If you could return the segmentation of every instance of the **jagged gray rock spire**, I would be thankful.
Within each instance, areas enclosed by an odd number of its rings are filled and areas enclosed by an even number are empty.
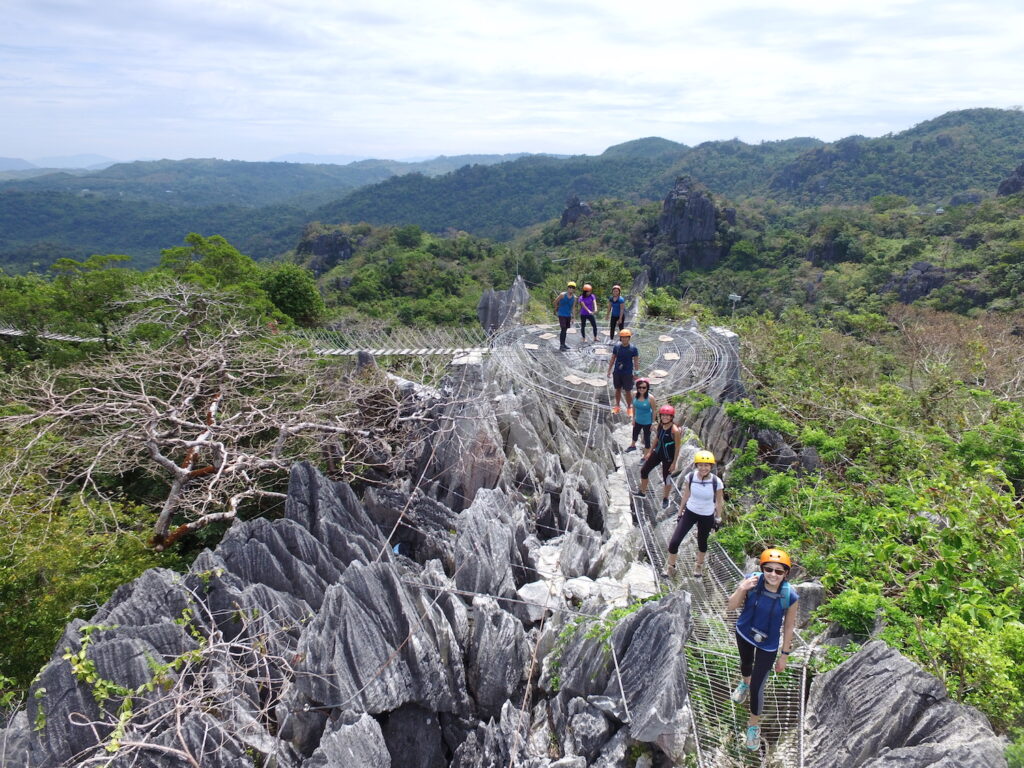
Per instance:
[[[950,701],[942,683],[880,641],[872,641],[844,663],[816,680],[809,700],[806,728],[808,768],[922,768],[938,766],[953,768],[998,768],[1006,765],[1003,740],[995,736],[983,715],[975,709]]]
[[[497,291],[489,289],[483,293],[477,307],[477,313],[478,319],[486,332],[490,335],[502,328],[518,324],[522,321],[522,315],[530,297],[526,282],[518,274],[513,284],[508,290]]]

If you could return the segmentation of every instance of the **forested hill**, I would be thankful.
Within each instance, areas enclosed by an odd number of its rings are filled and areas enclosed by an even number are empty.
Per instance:
[[[306,222],[414,225],[435,233],[452,228],[495,239],[510,239],[524,228],[557,217],[572,194],[589,201],[611,196],[629,201],[660,201],[678,176],[688,175],[725,199],[761,198],[803,206],[865,202],[880,194],[902,195],[911,202],[942,205],[986,198],[1024,159],[1024,111],[977,109],[949,113],[898,134],[872,139],[853,136],[828,145],[809,137],[750,145],[738,140],[707,142],[693,148],[654,136],[613,146],[599,156],[446,156],[417,164],[380,160],[362,161],[344,166],[204,160],[127,163],[89,174],[58,174],[0,184],[0,267],[9,270],[41,269],[61,257],[83,258],[94,253],[130,254],[141,267],[155,265],[161,249],[178,245],[189,232],[226,235],[246,253],[261,259],[292,249]]]
[[[987,196],[1024,158],[1024,112],[1013,110],[975,109],[951,112],[901,133],[874,139],[854,135],[829,145],[807,137],[752,145],[737,140],[707,142],[692,148],[659,139],[644,139],[613,147],[598,157],[583,156],[565,159],[533,157],[489,167],[469,167],[431,180],[413,174],[357,190],[339,202],[326,205],[317,212],[319,220],[419,225],[432,231],[451,225],[482,236],[508,238],[514,230],[558,215],[566,199],[574,195],[586,200],[604,196],[659,200],[677,176],[690,175],[716,193],[734,199],[758,196],[804,205],[865,202],[879,194],[900,194],[917,203],[945,204],[958,196]]]
[[[413,224],[435,231],[450,227],[497,239],[508,239],[521,228],[558,216],[569,197],[575,195],[583,199],[614,197],[635,201],[661,199],[677,175],[691,174],[722,195],[743,197],[765,187],[772,174],[822,142],[804,138],[750,145],[737,140],[708,142],[692,148],[657,138],[646,138],[614,146],[598,156],[579,156],[563,159],[535,155],[499,165],[464,167],[453,173],[431,179],[415,174],[392,178],[379,184],[358,189],[340,201],[325,205],[315,213],[320,221]]]
[[[443,174],[469,164],[487,165],[517,159],[522,154],[442,156],[422,162],[404,162],[389,160],[363,160],[343,165],[279,162],[247,162],[234,160],[200,159],[144,161],[116,164],[102,170],[85,173],[58,172],[26,179],[0,182],[0,189],[27,192],[58,191],[93,197],[194,207],[222,205],[261,206],[283,204],[311,207],[324,203],[359,187],[380,182],[393,176],[416,172],[429,176]]]

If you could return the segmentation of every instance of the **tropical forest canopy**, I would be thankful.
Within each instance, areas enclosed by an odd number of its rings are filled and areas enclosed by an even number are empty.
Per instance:
[[[282,393],[276,402],[297,409],[302,381],[345,383],[353,371],[306,367],[282,353],[294,330],[359,325],[472,325],[482,291],[507,288],[518,274],[531,288],[530,320],[550,322],[550,301],[568,279],[594,283],[599,298],[648,269],[654,283],[642,300],[646,315],[728,325],[740,334],[749,399],[724,406],[750,439],[731,468],[729,523],[719,538],[735,556],[752,555],[768,544],[785,545],[828,592],[817,625],[856,643],[878,635],[944,680],[952,695],[979,708],[1017,743],[1008,752],[1019,767],[1024,759],[1024,513],[1024,193],[996,195],[995,188],[1024,160],[1024,116],[1014,111],[974,110],[945,116],[895,136],[824,144],[803,139],[756,147],[730,141],[690,148],[653,138],[615,147],[598,158],[524,158],[492,167],[472,166],[434,179],[412,174],[365,187],[321,209],[296,207],[272,224],[280,240],[265,235],[267,209],[236,203],[237,228],[184,236],[161,224],[161,203],[75,196],[60,190],[0,192],[5,202],[49,198],[62,238],[101,237],[98,219],[73,212],[110,205],[150,213],[158,264],[137,270],[114,249],[46,262],[47,269],[0,275],[0,325],[98,337],[97,343],[68,343],[36,336],[0,337],[4,373],[0,459],[26,468],[22,475],[0,474],[5,558],[0,571],[0,674],[22,689],[49,655],[66,621],[92,612],[117,585],[155,564],[179,569],[224,529],[216,523],[194,528],[164,548],[153,547],[155,525],[172,480],[144,460],[97,468],[86,484],[67,480],[101,427],[87,419],[46,431],[26,427],[25,416],[39,404],[18,382],[47,380],[70,412],[81,377],[162,369],[143,360],[217,349],[228,371],[260,361],[262,376],[232,392],[237,407],[265,408],[262,390]],[[685,260],[666,227],[664,197],[683,170],[715,211],[707,244],[716,257],[698,266]],[[796,449],[815,449],[822,466],[807,475],[773,468],[753,436],[772,429]],[[371,448],[327,465],[324,451],[308,457],[357,484],[375,482]],[[171,329],[153,319],[173,316],[174,295],[206,295],[210,314]],[[239,500],[240,516],[274,515],[283,475],[267,471],[264,497]],[[561,221],[567,191],[590,203],[585,213]],[[694,413],[712,405],[696,395],[679,404]],[[239,437],[248,454],[266,435]],[[186,498],[170,527],[188,523]],[[304,435],[293,450],[319,444]],[[357,407],[329,417],[355,419]]]
[[[415,226],[437,234],[452,228],[504,242],[559,214],[567,199],[575,195],[587,201],[611,197],[637,202],[660,200],[674,179],[684,174],[732,201],[762,198],[799,206],[859,204],[881,194],[898,194],[915,203],[941,206],[991,196],[999,182],[1024,160],[1024,113],[1015,110],[975,109],[949,113],[897,134],[871,139],[854,136],[829,144],[807,137],[751,145],[737,140],[708,142],[692,147],[658,138],[640,139],[610,148],[598,156],[460,156],[416,163],[373,160],[343,166],[206,160],[160,161],[120,164],[89,174],[63,173],[0,181],[0,266],[10,271],[43,270],[56,259],[112,252],[130,255],[139,268],[156,265],[161,249],[178,244],[187,233],[221,234],[252,255],[264,259],[293,249],[305,221]]]

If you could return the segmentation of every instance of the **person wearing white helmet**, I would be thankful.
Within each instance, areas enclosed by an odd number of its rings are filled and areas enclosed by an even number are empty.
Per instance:
[[[715,458],[711,451],[701,450],[694,455],[694,469],[684,477],[677,524],[668,546],[668,560],[665,575],[674,576],[679,546],[692,527],[697,526],[698,551],[693,575],[697,578],[702,578],[704,561],[708,547],[708,537],[716,525],[720,525],[724,508],[724,483],[712,470],[715,464]]]
[[[622,296],[621,286],[617,284],[613,286],[609,300],[609,306],[607,318],[610,323],[609,332],[609,339],[614,341],[616,326],[620,331],[625,327],[626,315],[625,305],[627,300]]]

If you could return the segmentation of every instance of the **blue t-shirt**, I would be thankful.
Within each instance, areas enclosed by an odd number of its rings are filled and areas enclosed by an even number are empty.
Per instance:
[[[785,612],[789,606],[795,604],[799,598],[796,588],[784,581],[778,592],[771,592],[764,587],[764,576],[759,574],[758,586],[748,592],[744,606],[736,622],[736,631],[746,641],[767,652],[778,651]],[[755,629],[766,637],[762,642],[756,642],[754,638]],[[783,609],[782,599],[786,594],[788,585],[788,605]]]
[[[567,295],[569,294],[563,292],[559,298],[557,306],[557,316],[562,317],[572,317],[573,307],[577,300],[577,297]]]
[[[634,397],[633,401],[634,411],[634,420],[636,424],[645,425],[649,425],[653,423],[653,411],[650,398],[648,395],[646,398]]]
[[[610,297],[609,301],[611,305],[611,317],[619,317],[626,302],[625,298],[620,295],[617,299]]]
[[[614,371],[616,373],[632,375],[633,371],[633,361],[638,355],[638,350],[634,345],[624,346],[620,343],[616,343],[613,349],[613,354],[615,358]]]

